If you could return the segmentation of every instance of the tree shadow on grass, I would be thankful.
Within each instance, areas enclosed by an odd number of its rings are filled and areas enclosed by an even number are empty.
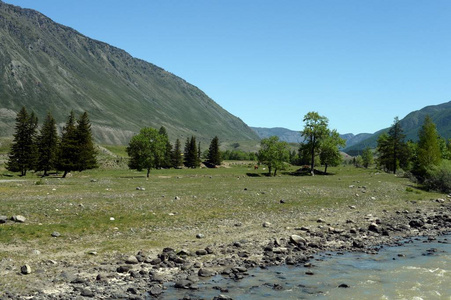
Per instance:
[[[311,176],[311,170],[312,169],[303,167],[293,172],[283,172],[281,173],[285,175],[296,176]],[[332,173],[328,173],[315,169],[314,169],[314,174],[317,175],[336,175]]]
[[[137,178],[135,179],[140,178],[146,178],[146,175],[136,175],[138,176],[134,175],[136,176],[121,176],[118,178],[124,178],[133,179]]]

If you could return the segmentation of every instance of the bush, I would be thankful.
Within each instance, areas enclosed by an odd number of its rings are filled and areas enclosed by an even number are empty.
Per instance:
[[[451,193],[451,161],[447,160],[443,160],[438,166],[431,167],[427,172],[425,183],[425,185],[428,189],[446,193]]]

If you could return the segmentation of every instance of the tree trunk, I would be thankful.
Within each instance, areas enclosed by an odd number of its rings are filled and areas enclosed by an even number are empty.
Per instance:
[[[328,166],[329,165],[325,164],[325,169],[324,173],[327,174],[327,170]]]
[[[150,174],[150,168],[147,169],[147,173],[146,177],[149,178]]]
[[[275,178],[277,171],[277,167],[274,171],[274,176]]]
[[[66,176],[68,172],[66,169],[63,174],[62,178],[66,178]]]

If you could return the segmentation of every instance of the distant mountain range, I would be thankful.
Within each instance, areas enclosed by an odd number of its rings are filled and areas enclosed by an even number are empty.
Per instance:
[[[288,129],[279,127],[273,128],[250,127],[255,131],[260,138],[267,138],[271,136],[278,136],[280,140],[290,143],[302,143],[303,139],[299,131],[295,131]],[[346,140],[346,147],[349,147],[358,143],[362,141],[371,136],[371,134],[363,133],[355,135],[351,133],[343,134],[339,136],[345,140]]]
[[[56,23],[39,12],[11,5],[0,2],[0,136],[12,136],[14,129],[14,120],[16,112],[23,106],[37,114],[41,121],[50,111],[59,124],[63,124],[72,109],[78,114],[84,111],[88,112],[92,124],[93,134],[97,142],[109,144],[127,144],[131,136],[145,126],[157,128],[164,125],[172,139],[179,138],[183,140],[194,134],[199,140],[210,140],[216,135],[223,141],[258,140],[258,136],[241,120],[229,113],[207,96],[204,92],[180,78],[148,62],[134,58],[125,51],[102,42],[91,39],[68,27]]]
[[[426,115],[430,116],[437,127],[437,130],[440,136],[446,139],[451,139],[451,101],[438,105],[428,106],[416,111],[413,111],[400,121],[401,126],[406,136],[406,140],[418,141],[418,132],[423,124]],[[346,146],[343,151],[350,155],[359,155],[367,147],[376,148],[379,135],[388,131],[390,127],[387,127],[372,134],[368,133],[362,133],[355,135],[351,133],[339,135],[346,140]],[[301,143],[303,140],[299,131],[295,131],[284,128],[270,128],[250,127],[256,132],[260,138],[266,138],[272,136],[278,136],[280,140],[292,143]]]

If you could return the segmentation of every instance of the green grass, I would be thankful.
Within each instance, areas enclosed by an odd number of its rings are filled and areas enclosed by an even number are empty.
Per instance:
[[[35,243],[44,245],[51,240],[50,234],[55,230],[62,234],[61,240],[68,242],[80,239],[86,240],[88,245],[96,241],[106,249],[110,249],[122,239],[134,239],[138,245],[145,244],[162,245],[178,237],[177,228],[189,230],[205,226],[214,226],[226,222],[245,222],[257,216],[269,220],[276,216],[297,214],[358,204],[391,208],[402,208],[408,200],[423,201],[440,195],[421,191],[405,179],[370,170],[342,167],[333,169],[334,176],[291,176],[286,173],[277,177],[266,177],[263,170],[254,171],[250,166],[237,164],[229,168],[186,170],[152,170],[150,179],[145,179],[145,173],[131,170],[96,170],[74,173],[72,177],[64,179],[49,177],[41,180],[31,173],[22,181],[0,182],[0,214],[10,216],[17,214],[25,215],[28,221],[24,224],[11,223],[0,225],[0,243]],[[298,222],[294,219],[286,226],[296,226]],[[280,205],[280,199],[285,199],[286,205]],[[144,191],[136,190],[136,187],[144,187]],[[0,250],[0,256],[8,255]]]

